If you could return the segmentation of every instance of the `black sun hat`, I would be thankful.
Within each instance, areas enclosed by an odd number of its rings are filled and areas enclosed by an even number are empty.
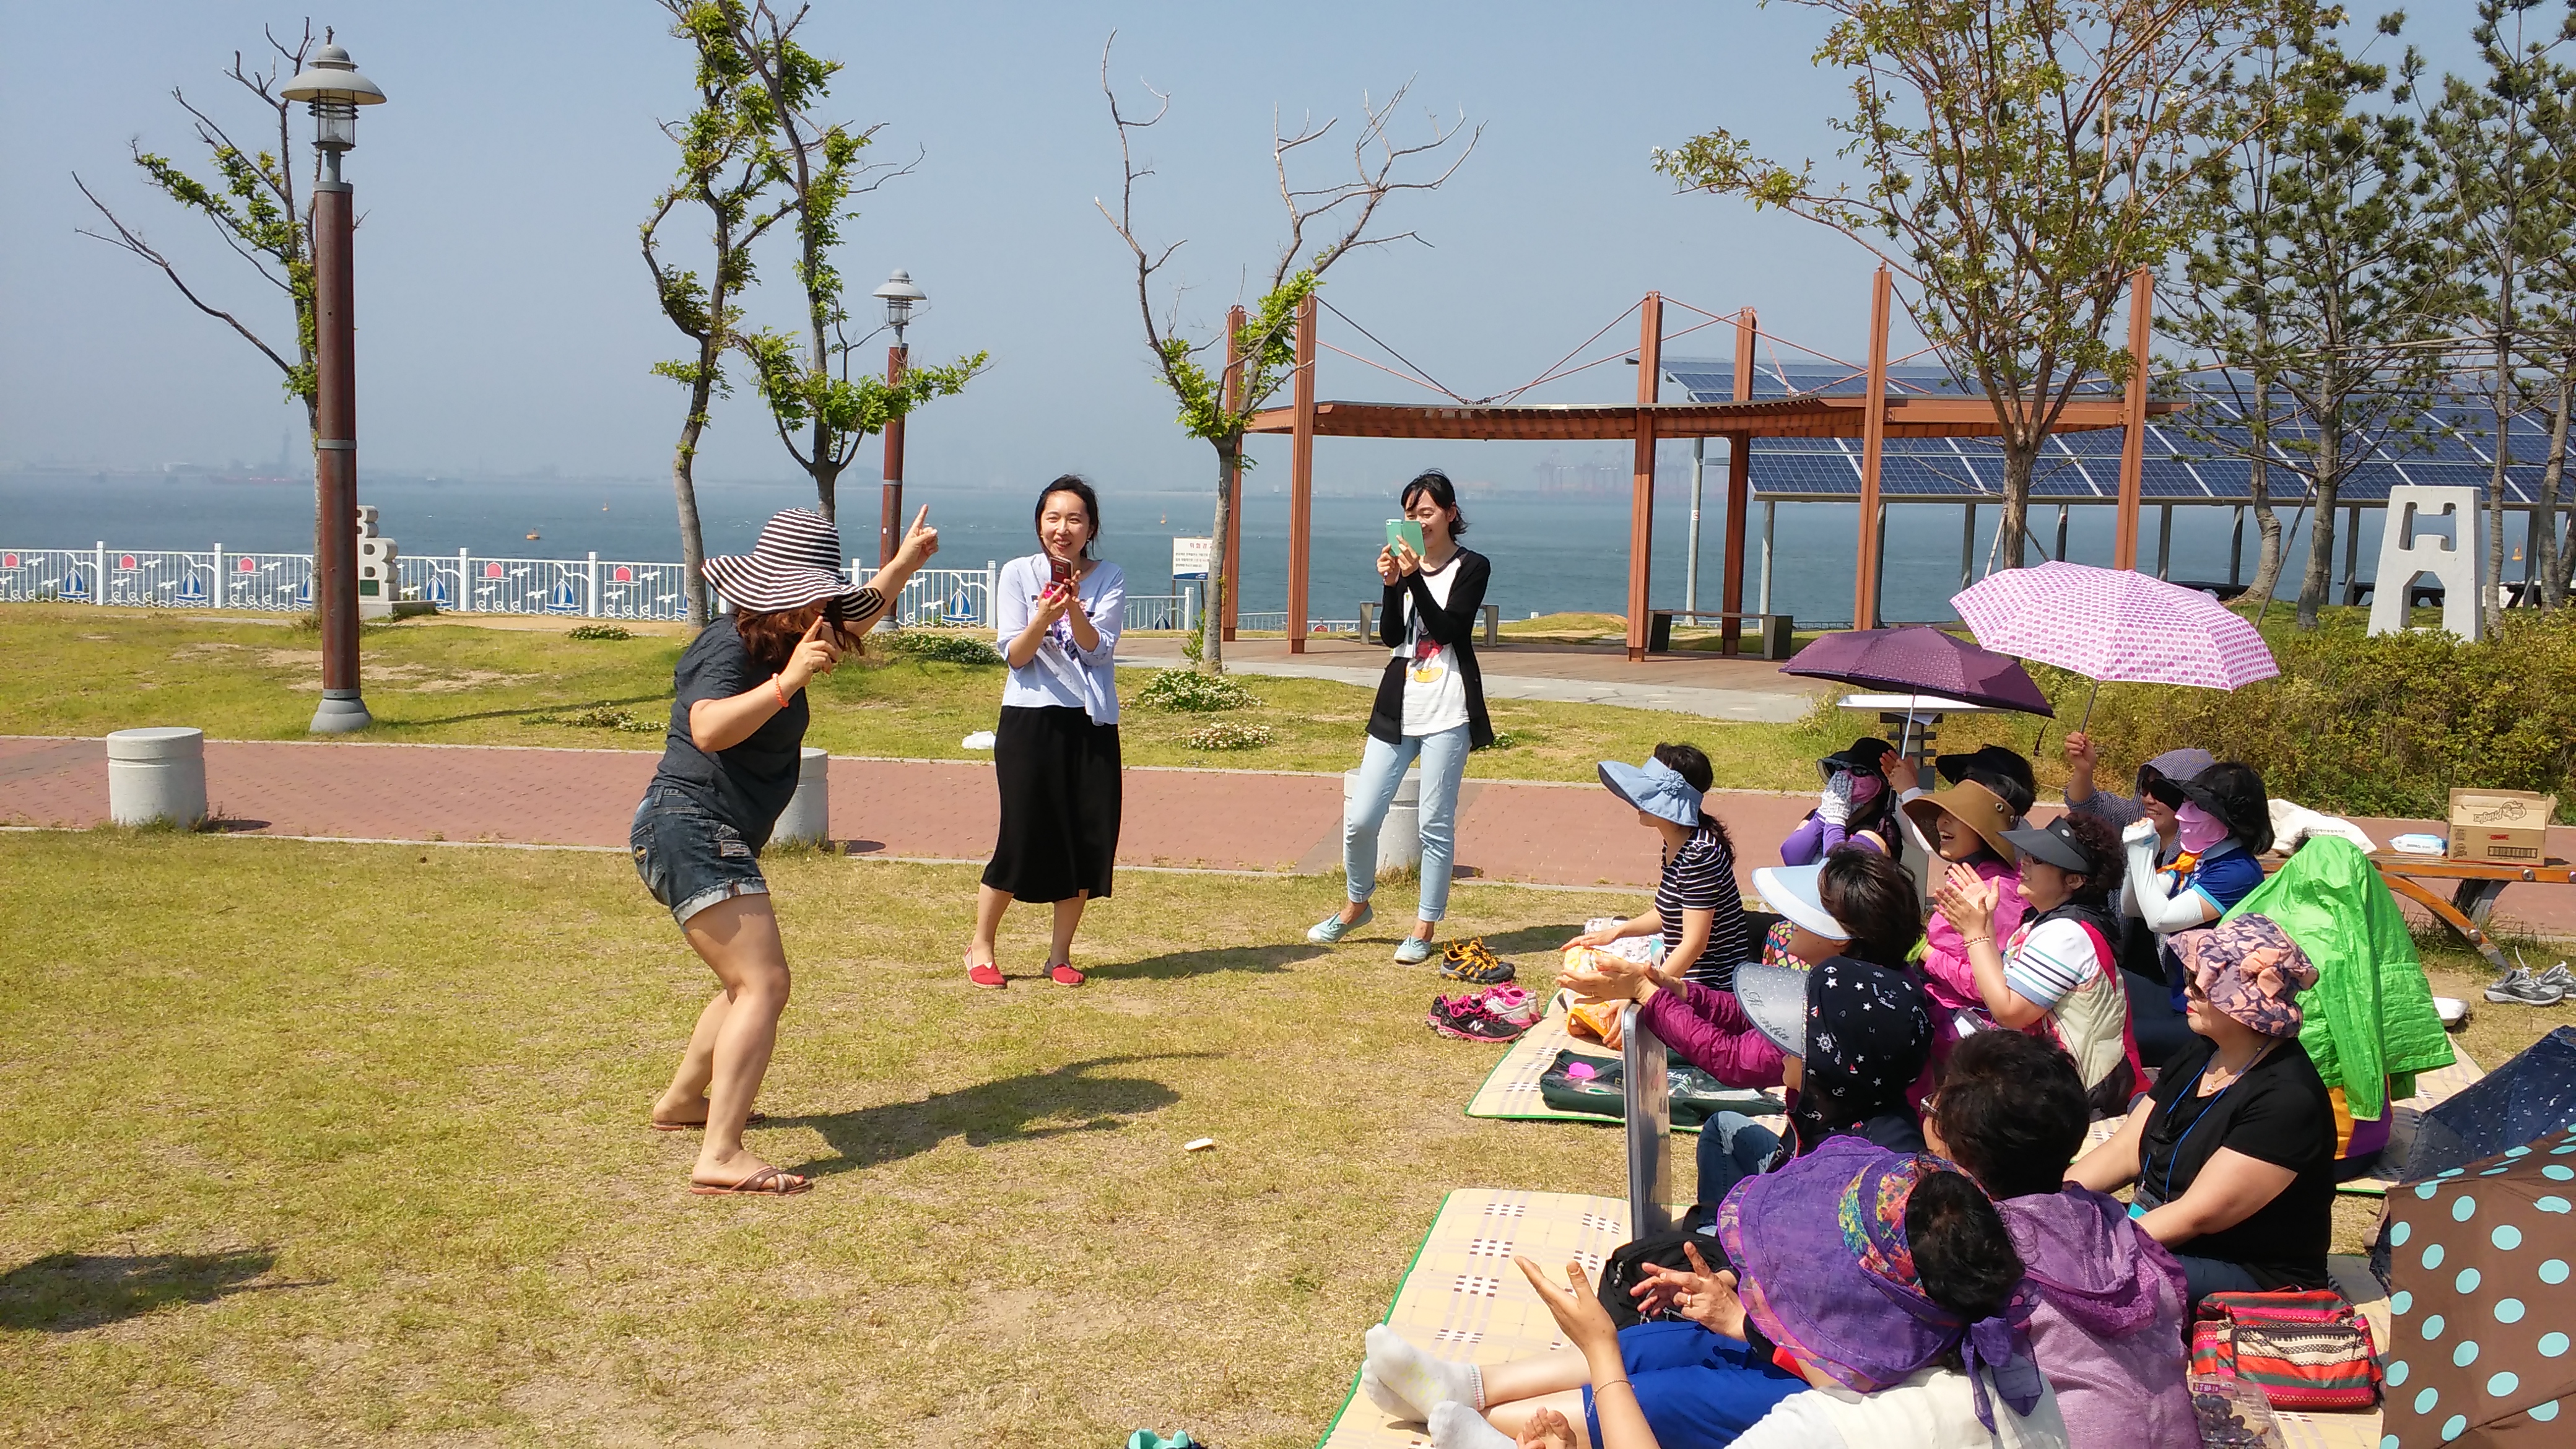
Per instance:
[[[2210,766],[2188,780],[2161,779],[2150,784],[2147,791],[2175,808],[2185,799],[2224,824],[2228,830],[2248,851],[2259,855],[2269,850],[2274,838],[2267,791],[2259,774],[2250,765],[2224,760]]]
[[[703,575],[736,609],[767,613],[793,610],[822,599],[854,596],[862,591],[844,575],[837,526],[813,510],[799,508],[777,512],[763,528],[750,555],[710,557],[702,566]]]

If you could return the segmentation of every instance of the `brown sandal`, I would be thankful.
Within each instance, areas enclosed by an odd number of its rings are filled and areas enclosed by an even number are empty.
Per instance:
[[[731,1185],[704,1183],[692,1180],[689,1191],[695,1195],[760,1195],[789,1196],[811,1190],[812,1180],[769,1166]]]
[[[654,1131],[665,1132],[672,1132],[703,1129],[706,1125],[706,1121],[668,1123],[655,1120],[648,1123]],[[746,1127],[761,1124],[768,1120],[767,1114],[755,1109],[746,1118]]]

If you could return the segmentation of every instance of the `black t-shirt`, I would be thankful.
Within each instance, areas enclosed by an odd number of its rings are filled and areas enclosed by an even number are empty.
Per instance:
[[[2166,1203],[2183,1197],[2203,1166],[2222,1147],[2298,1174],[2278,1196],[2234,1226],[2170,1246],[2176,1254],[2222,1260],[2244,1266],[2264,1289],[2327,1287],[2326,1257],[2331,1235],[2335,1130],[2331,1098],[2306,1052],[2295,1039],[2284,1040],[2264,1054],[2245,1076],[2213,1096],[2196,1096],[2196,1086],[2216,1051],[2214,1042],[2197,1035],[2163,1070],[2154,1089],[2141,1154],[2140,1187]]]
[[[1654,903],[1662,922],[1662,937],[1667,952],[1666,965],[1681,965],[1685,978],[1723,990],[1732,990],[1736,965],[1746,959],[1747,943],[1741,895],[1734,878],[1734,858],[1719,829],[1703,824],[1664,865]],[[1714,911],[1710,936],[1698,959],[1685,963],[1676,957],[1683,933],[1683,912],[1696,909]]]
[[[788,704],[741,742],[710,755],[692,742],[688,716],[694,701],[730,698],[767,682],[774,672],[752,659],[730,616],[721,616],[699,634],[684,651],[675,670],[676,692],[662,760],[653,784],[682,790],[740,833],[755,852],[762,848],[795,791],[799,776],[801,744],[811,714],[805,692],[792,692]]]

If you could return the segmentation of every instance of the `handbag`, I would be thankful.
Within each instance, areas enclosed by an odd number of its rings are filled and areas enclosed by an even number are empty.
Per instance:
[[[2202,1299],[2191,1335],[2190,1374],[2196,1378],[2232,1379],[2259,1389],[2274,1408],[2305,1410],[2362,1410],[2378,1403],[2383,1379],[2367,1319],[2342,1295],[2331,1290],[2284,1290],[2268,1292],[2217,1292]]]
[[[1616,1058],[1603,1058],[1571,1050],[1560,1050],[1539,1080],[1542,1101],[1553,1110],[1625,1119],[1624,1062]],[[1727,1088],[1699,1067],[1673,1063],[1667,1067],[1667,1086],[1671,1125],[1680,1128],[1696,1127],[1720,1111],[1736,1111],[1752,1117],[1780,1112],[1780,1104],[1762,1092]]]

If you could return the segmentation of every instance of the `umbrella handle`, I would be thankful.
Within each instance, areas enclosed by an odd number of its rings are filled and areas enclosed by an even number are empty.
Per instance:
[[[2077,731],[2082,732],[2088,727],[2091,710],[2098,695],[2100,680],[2093,681],[2084,712]],[[2044,739],[2048,722],[2047,717],[2043,717],[2031,751],[2031,757],[2035,762],[2040,756],[2040,746]]]

